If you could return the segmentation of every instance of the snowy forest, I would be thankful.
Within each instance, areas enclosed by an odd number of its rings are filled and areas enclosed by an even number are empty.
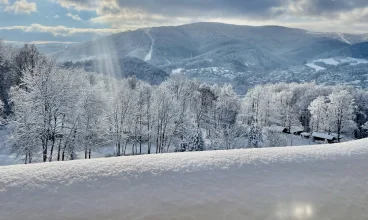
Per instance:
[[[284,83],[259,85],[247,91],[245,96],[240,96],[234,92],[230,85],[211,85],[197,82],[179,74],[173,75],[160,85],[151,85],[134,77],[119,80],[111,76],[100,73],[86,72],[80,68],[72,68],[40,54],[34,45],[26,45],[21,48],[15,48],[0,42],[0,122],[5,124],[9,134],[8,139],[12,153],[17,155],[25,163],[73,160],[82,158],[89,159],[93,157],[95,151],[103,147],[113,147],[115,156],[226,149],[286,146],[286,139],[280,132],[272,128],[276,126],[287,128],[290,132],[292,127],[301,127],[306,132],[321,132],[336,135],[338,141],[368,137],[368,91],[344,85],[332,86],[319,85],[313,82],[307,83]]]

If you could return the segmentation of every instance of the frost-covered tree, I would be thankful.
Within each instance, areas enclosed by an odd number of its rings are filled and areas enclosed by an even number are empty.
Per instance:
[[[349,92],[345,90],[335,91],[328,97],[330,101],[328,105],[328,109],[327,110],[329,118],[328,122],[332,131],[337,133],[337,137],[338,141],[340,141],[342,133],[346,133],[354,131],[357,127],[357,126],[354,120],[354,116],[355,104],[352,96]]]
[[[175,124],[177,121],[177,108],[178,106],[174,96],[166,86],[165,83],[157,88],[154,94],[154,98],[152,107],[154,120],[154,125],[153,127],[156,140],[156,153],[163,153],[168,151],[170,147],[172,138],[173,138],[175,129]]]
[[[44,162],[53,160],[54,149],[59,145],[58,154],[61,150],[61,141],[57,142],[62,139],[65,145],[63,153],[68,149],[72,160],[73,159],[78,127],[75,123],[80,122],[80,112],[78,108],[80,105],[81,84],[82,79],[77,71],[62,69],[53,61],[42,60],[37,63],[32,71],[27,69],[23,74],[20,85],[14,88],[12,92],[12,102],[14,106],[14,118],[10,126],[16,131],[27,129],[29,134],[28,136],[18,135],[14,135],[14,145],[15,147],[31,138],[35,145],[31,147],[37,152],[42,151],[42,161]],[[59,160],[61,155],[58,155]],[[12,133],[17,134],[17,132]]]
[[[357,125],[356,136],[356,138],[364,138],[368,136],[367,130],[363,129],[362,127],[368,120],[368,92],[360,89],[353,89],[351,91],[353,98],[355,101],[356,108],[355,111],[355,118],[354,120]]]
[[[0,99],[3,103],[3,112],[6,116],[7,115],[11,113],[11,107],[9,93],[12,86],[17,85],[15,84],[19,81],[18,79],[17,72],[14,63],[14,58],[16,50],[12,47],[8,45],[6,45],[0,40]]]
[[[203,139],[202,132],[198,129],[195,131],[194,131],[192,136],[188,144],[188,150],[191,151],[203,151],[205,148],[205,144]]]
[[[287,146],[287,140],[285,136],[280,132],[276,130],[271,128],[265,128],[263,132],[263,137],[265,144],[266,147],[280,147]]]
[[[327,109],[328,109],[327,98],[324,96],[320,96],[318,97],[312,101],[308,109],[309,109],[311,116],[310,126],[313,131],[319,131],[324,132],[329,130],[329,125],[328,123],[329,117]]]
[[[110,133],[114,143],[116,150],[116,155],[119,156],[123,153],[125,156],[127,144],[129,143],[131,135],[130,131],[131,120],[134,104],[136,102],[137,92],[135,85],[131,82],[124,80],[115,85],[116,90],[112,91],[109,95],[109,102],[108,119],[110,126]]]
[[[368,93],[358,89],[344,86],[323,86],[312,83],[296,84],[281,83],[257,86],[249,91],[242,100],[228,84],[224,86],[201,84],[182,75],[176,75],[158,86],[150,85],[134,78],[118,79],[94,73],[87,73],[79,69],[73,69],[45,59],[39,59],[33,68],[25,68],[19,84],[12,87],[11,97],[14,113],[11,118],[10,129],[13,151],[27,163],[38,161],[73,160],[79,157],[91,158],[99,146],[115,146],[115,155],[162,153],[174,151],[190,151],[228,149],[248,147],[255,148],[262,146],[286,146],[285,135],[267,129],[273,125],[290,129],[293,126],[303,125],[306,130],[325,132],[332,132],[353,136],[352,131],[356,128],[355,123],[360,127],[360,135],[368,135],[364,125],[367,121],[368,109]],[[359,101],[356,108],[352,99]]]
[[[260,147],[260,143],[262,139],[262,134],[260,129],[255,122],[253,122],[250,127],[250,129],[248,135],[248,148],[258,148]]]
[[[233,90],[231,86],[226,85],[219,89],[219,90],[214,117],[215,121],[215,125],[217,136],[221,138],[224,149],[229,149],[233,148],[233,144],[232,144],[238,133],[237,134],[236,129],[240,128],[237,125],[237,120],[240,109],[239,99]]]
[[[289,90],[285,90],[275,94],[273,99],[272,112],[278,114],[273,114],[273,118],[275,123],[282,126],[287,128],[289,131],[291,128],[291,126],[298,126],[300,125],[300,121],[298,113],[296,110],[295,105],[294,92]]]
[[[104,94],[104,84],[100,81],[96,82],[95,76],[92,75],[86,76],[89,77],[89,81],[85,83],[85,86],[81,98],[81,104],[80,108],[79,108],[81,112],[80,117],[80,127],[79,131],[80,143],[84,146],[84,151],[85,159],[91,159],[92,150],[104,144],[108,129],[107,130],[106,119],[104,116],[105,110],[105,105],[104,98],[107,98]]]

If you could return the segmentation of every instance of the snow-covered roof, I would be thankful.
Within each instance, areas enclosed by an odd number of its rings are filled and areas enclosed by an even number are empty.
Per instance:
[[[311,136],[311,133],[306,132],[302,132],[301,135],[303,136],[307,136],[305,137],[310,136]]]
[[[325,139],[330,140],[336,139],[336,137],[331,134],[324,133],[318,132],[313,132],[312,135],[314,137]]]
[[[299,126],[291,126],[290,131],[291,133],[300,132],[304,131],[304,128]]]
[[[281,132],[282,132],[287,128],[285,127],[275,125],[271,125],[273,126],[270,126],[270,129],[274,131]]]
[[[352,212],[355,219],[365,219],[368,214],[368,209],[355,209],[360,204],[366,204],[368,192],[363,185],[368,182],[368,175],[360,175],[368,169],[366,161],[368,157],[367,139],[345,143],[315,146],[236,150],[152,155],[74,161],[0,167],[0,219],[51,219],[55,220],[72,219],[98,220],[103,219],[249,219],[250,215],[258,219],[327,219],[333,216],[341,216],[341,219],[348,219]],[[349,198],[349,201],[335,198]],[[321,169],[316,170],[316,163]],[[257,184],[251,184],[256,179]],[[350,171],[346,173],[347,166]],[[340,209],[335,207],[345,207]]]

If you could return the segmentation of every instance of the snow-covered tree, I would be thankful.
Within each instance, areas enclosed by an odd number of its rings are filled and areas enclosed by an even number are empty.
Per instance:
[[[324,132],[329,130],[329,123],[328,125],[329,116],[327,110],[328,109],[327,98],[324,96],[320,96],[316,98],[316,99],[312,101],[308,109],[309,109],[311,116],[310,126],[313,131],[319,131]]]
[[[41,57],[33,66],[32,58],[23,69],[19,84],[14,84],[10,94],[14,113],[11,118],[10,129],[13,151],[27,163],[38,161],[72,160],[78,157],[91,158],[99,146],[115,146],[115,155],[162,153],[173,151],[191,151],[242,148],[246,147],[255,148],[263,146],[275,147],[287,145],[285,135],[266,128],[275,125],[287,128],[303,125],[306,130],[325,132],[336,132],[340,138],[341,134],[353,136],[352,131],[359,125],[361,135],[368,135],[365,125],[368,117],[368,93],[358,89],[344,86],[323,86],[312,83],[282,83],[257,86],[249,91],[242,100],[228,84],[224,86],[201,84],[182,75],[176,75],[158,86],[152,86],[133,77],[126,79],[118,79],[94,73],[87,73],[79,69],[72,69]],[[355,108],[354,98],[359,102]],[[35,58],[37,53],[30,53]],[[156,151],[152,150],[156,146]]]
[[[255,122],[253,122],[250,127],[250,129],[248,135],[248,148],[258,148],[260,147],[260,143],[262,139],[262,133],[260,129]]]
[[[178,106],[174,96],[166,86],[167,85],[160,85],[156,90],[154,94],[154,98],[152,107],[154,119],[154,129],[156,141],[156,153],[163,153],[168,151],[170,147],[171,141],[174,135],[175,127],[175,123],[177,123],[177,108]]]
[[[81,97],[81,104],[80,109],[81,113],[80,120],[81,121],[79,130],[80,134],[80,144],[84,146],[85,159],[91,158],[92,150],[104,144],[108,129],[106,125],[106,118],[104,117],[105,109],[105,102],[103,99],[107,97],[103,95],[104,91],[104,84],[100,81],[96,82],[95,76],[91,75],[85,75],[89,78],[89,82],[86,82],[84,90]]]
[[[194,131],[192,136],[188,144],[188,150],[191,151],[203,151],[205,148],[205,144],[203,139],[202,132],[201,133],[200,129],[196,129],[198,130]]]
[[[263,132],[263,138],[266,147],[280,147],[287,146],[287,140],[284,134],[274,129],[271,128],[273,127],[267,127],[269,128],[265,128]]]
[[[328,122],[329,122],[331,130],[332,131],[337,133],[337,138],[340,142],[342,132],[343,133],[352,133],[357,127],[357,126],[354,120],[354,116],[355,104],[352,96],[349,92],[345,90],[335,91],[328,97],[330,101],[328,105],[328,109],[327,110],[329,118]]]
[[[300,124],[299,116],[297,111],[296,110],[295,105],[294,92],[289,90],[285,90],[275,94],[273,99],[272,112],[278,114],[273,114],[273,118],[275,123],[284,127],[285,127],[290,130],[291,126],[299,126]]]

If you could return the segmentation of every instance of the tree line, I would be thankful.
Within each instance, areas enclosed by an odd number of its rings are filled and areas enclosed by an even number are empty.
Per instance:
[[[357,138],[367,137],[368,93],[361,89],[344,86],[325,86],[312,83],[287,83],[260,85],[248,91],[245,97],[238,96],[229,85],[208,85],[191,80],[182,75],[174,75],[160,85],[151,85],[132,77],[125,79],[117,79],[108,75],[86,72],[82,69],[68,67],[40,54],[34,46],[26,45],[21,49],[10,48],[4,44],[0,45],[1,101],[1,114],[8,122],[9,138],[13,152],[23,159],[25,163],[72,160],[82,157],[86,159],[92,158],[97,149],[106,146],[114,146],[114,156],[177,152],[275,146],[283,146],[282,136],[270,128],[274,125],[290,128],[294,126],[302,126],[305,131],[315,131],[338,134],[339,140],[342,135]]]

